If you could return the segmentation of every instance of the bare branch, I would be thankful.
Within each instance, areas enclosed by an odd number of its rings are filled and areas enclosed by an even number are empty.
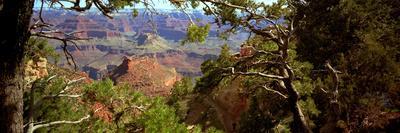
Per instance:
[[[41,121],[39,122],[35,122],[32,124],[36,125],[44,123],[46,123],[46,121]]]
[[[55,78],[57,75],[53,75],[48,78],[47,79],[46,81],[48,82]]]
[[[205,9],[209,9],[207,10],[211,12],[210,13],[213,15],[217,22],[216,23],[220,26],[218,22],[220,21],[218,20],[219,18],[217,14],[215,13],[214,9],[210,7],[211,6],[206,3],[207,2],[201,1],[206,7],[205,8]]]
[[[265,86],[260,86],[266,90],[279,95],[283,97],[285,99],[286,99],[289,97],[285,95],[280,92],[269,88],[264,85]]]
[[[83,38],[77,37],[74,35],[82,32],[80,31],[79,31],[67,33],[52,29],[51,25],[43,23],[40,23],[36,22],[35,24],[31,26],[30,31],[31,29],[31,35],[34,36],[50,39],[58,40],[62,42],[64,44],[60,47],[62,47],[64,54],[69,64],[73,64],[75,68],[75,70],[77,69],[77,65],[71,53],[67,50],[68,43],[72,43],[73,45],[79,49],[77,46],[75,41],[82,40],[88,40],[91,38]],[[60,34],[65,37],[59,37],[54,34]]]
[[[94,2],[94,4],[102,13],[104,15],[110,18],[114,18],[108,14],[112,11],[108,11],[106,7],[101,3],[96,0],[96,2]]]
[[[286,70],[288,74],[288,78],[292,80],[296,79],[295,78],[294,72],[292,68],[286,63],[284,66],[284,67]]]
[[[271,65],[282,66],[286,64],[284,63],[273,61],[265,61],[259,60],[261,61],[253,62],[252,65]]]
[[[269,78],[282,80],[286,78],[281,76],[275,75],[267,74],[260,72],[236,72],[234,68],[235,67],[229,67],[227,68],[222,69],[225,70],[230,70],[231,72],[231,74],[235,75],[239,75],[254,76],[259,76]]]
[[[335,70],[330,64],[328,61],[325,63],[325,67],[328,67],[326,68],[330,71],[328,71],[332,77],[334,83],[333,92],[332,90],[333,97],[332,101],[333,103],[337,103],[338,101],[338,97],[339,93],[338,95],[339,91],[338,93],[339,83],[339,77],[338,75],[339,71]]]
[[[319,88],[322,92],[327,93],[329,92],[325,90],[325,89],[321,87]]]
[[[64,93],[68,90],[70,89],[70,85],[72,85],[74,83],[79,82],[85,79],[85,77],[80,78],[75,80],[68,81],[62,90],[58,93],[53,95],[45,96],[40,99],[35,103],[33,105],[36,107],[41,106],[39,105],[43,104],[43,100],[45,100],[49,98],[61,97],[65,97],[76,98],[82,96],[82,94],[78,95],[76,95],[62,94]]]
[[[70,89],[70,87],[69,86],[77,82],[78,82],[82,81],[86,79],[86,77],[81,77],[81,78],[69,81],[68,81],[63,90],[61,90],[58,94],[66,93],[64,92]]]
[[[42,17],[43,6],[44,4],[44,0],[41,0],[41,4],[39,12],[39,18],[42,23],[45,23]]]
[[[141,111],[142,112],[146,111],[145,110],[145,107],[143,105],[139,106],[133,105],[129,107],[134,108],[135,108]]]
[[[59,95],[53,95],[47,96],[44,98],[49,98],[62,97],[76,98],[80,97],[83,95],[81,94],[77,95],[79,94],[75,95],[61,94],[57,94]]]
[[[85,120],[90,118],[90,115],[88,115],[76,121],[68,121],[64,120],[60,121],[56,121],[43,124],[36,125],[35,124],[31,130],[28,130],[28,132],[32,133],[37,129],[45,127],[54,126],[52,125],[67,124],[77,124],[83,122]]]
[[[209,2],[214,4],[217,5],[221,5],[233,8],[235,8],[243,10],[247,10],[247,8],[242,6],[235,5],[225,2],[217,0],[204,0],[205,2]]]

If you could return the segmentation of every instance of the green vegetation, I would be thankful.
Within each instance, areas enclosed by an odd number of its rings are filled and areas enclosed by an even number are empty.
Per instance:
[[[36,81],[32,88],[35,99],[41,99],[33,103],[38,104],[33,111],[33,118],[35,122],[43,121],[47,123],[52,121],[65,120],[77,120],[88,114],[91,115],[90,119],[84,121],[79,124],[61,124],[38,129],[37,132],[125,132],[141,131],[148,132],[201,132],[202,129],[198,126],[194,126],[190,129],[188,125],[180,122],[180,118],[176,114],[175,108],[166,104],[165,98],[157,97],[150,98],[138,92],[132,91],[128,86],[114,86],[111,80],[107,79],[102,81],[98,81],[86,85],[81,83],[71,86],[66,83],[64,78],[44,78]],[[81,93],[80,97],[62,97],[68,93]],[[58,93],[63,90],[66,86],[71,87],[68,92]],[[32,106],[26,105],[27,115]],[[31,99],[27,97],[24,102],[29,104]],[[214,132],[217,130],[211,127],[210,132]],[[30,92],[25,95],[31,95]],[[48,97],[54,95],[54,97]]]
[[[187,38],[181,43],[184,44],[188,42],[198,42],[203,43],[205,42],[209,32],[210,28],[210,24],[207,24],[203,26],[199,26],[196,24],[192,23],[188,25],[187,32]]]
[[[81,74],[65,70],[49,69],[49,75],[32,69],[35,77],[33,82],[24,80],[25,63],[29,60],[32,66],[40,66],[32,62],[45,57],[59,57],[43,38],[56,39],[64,43],[63,48],[67,57],[71,57],[65,44],[78,39],[66,33],[67,38],[60,38],[51,34],[50,27],[42,19],[32,24],[31,18],[34,0],[21,0],[14,2],[0,3],[0,18],[8,28],[2,29],[0,39],[0,111],[0,132],[155,132],[182,132],[186,133],[199,132],[294,132],[298,133],[321,132],[399,132],[400,118],[400,83],[400,2],[391,0],[278,0],[270,5],[250,0],[168,0],[177,7],[184,9],[202,7],[206,15],[213,16],[216,24],[221,27],[223,38],[232,33],[247,32],[252,34],[240,47],[239,53],[232,54],[229,45],[224,42],[218,59],[206,61],[200,66],[204,76],[197,78],[195,85],[189,77],[175,83],[169,97],[148,97],[126,85],[116,85],[109,79],[98,81],[91,81]],[[152,10],[151,1],[129,0],[109,0],[105,2],[97,0],[85,0],[85,8],[80,2],[71,0],[72,6],[68,10],[82,11],[89,10],[93,4],[104,15],[111,18],[109,14],[127,6],[134,6],[140,3]],[[206,37],[211,26],[207,24],[200,26],[192,22],[187,29],[187,37],[182,43],[208,43]],[[146,50],[164,51],[166,45],[137,46],[120,39],[99,40],[109,45],[122,44],[120,49],[129,49],[134,53]],[[134,8],[132,16],[138,16],[138,11]],[[215,48],[210,44],[205,44],[204,48]],[[62,1],[47,1],[52,5]],[[184,47],[176,45],[172,48]]]
[[[182,80],[175,83],[171,91],[172,91],[171,95],[168,102],[173,107],[176,109],[176,115],[179,117],[181,121],[184,121],[186,119],[188,110],[189,108],[189,101],[193,94],[193,86],[192,79],[188,77],[186,77],[182,79]]]
[[[37,61],[40,57],[44,57],[45,58],[54,60],[54,64],[55,64],[59,61],[60,57],[60,55],[56,52],[54,47],[50,46],[47,40],[42,38],[31,37],[28,42],[28,44],[27,44],[29,48],[27,52],[26,53],[26,61],[31,60]]]
[[[297,50],[299,54],[299,60],[305,60],[310,62],[320,69],[324,67],[322,62],[329,61],[336,66],[336,68],[342,72],[340,75],[341,81],[339,88],[339,100],[341,111],[333,112],[329,108],[327,101],[322,101],[320,95],[315,95],[314,98],[317,103],[318,107],[324,115],[316,118],[319,121],[326,121],[329,123],[337,123],[342,122],[341,126],[344,130],[348,130],[356,132],[371,131],[377,131],[382,124],[380,121],[388,121],[383,115],[379,116],[380,112],[398,112],[398,105],[399,97],[392,94],[399,94],[399,80],[400,74],[399,53],[399,8],[400,2],[387,0],[355,0],[333,1],[329,2],[311,0],[309,6],[300,8],[306,9],[298,16],[308,16],[298,23],[299,32],[297,33],[299,38]],[[332,78],[320,75],[312,77],[318,81],[324,81],[326,84],[318,84],[318,88],[327,88],[333,86]],[[371,119],[372,116],[378,116],[373,124],[367,126],[362,123],[361,120]],[[317,123],[317,126],[328,129],[329,124]],[[320,11],[328,8],[330,12]],[[322,22],[320,18],[324,18]]]

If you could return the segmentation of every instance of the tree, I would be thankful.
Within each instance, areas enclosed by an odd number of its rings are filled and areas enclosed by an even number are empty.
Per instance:
[[[298,38],[297,47],[299,54],[299,59],[311,62],[318,69],[324,68],[323,62],[328,61],[332,63],[332,67],[341,70],[338,100],[340,105],[339,113],[334,116],[325,116],[319,118],[320,123],[319,128],[324,128],[333,123],[334,127],[341,127],[340,131],[344,129],[353,130],[359,132],[363,130],[383,129],[384,125],[376,124],[365,125],[365,122],[375,116],[379,116],[384,120],[383,114],[396,110],[396,102],[400,98],[392,96],[399,93],[399,87],[398,80],[400,76],[399,63],[400,48],[399,45],[399,1],[381,0],[306,0],[307,4],[297,7],[302,9],[302,13],[297,14],[299,20],[297,34]],[[328,108],[324,108],[328,105],[320,101],[318,105],[323,114],[329,114],[334,113]],[[323,77],[317,77],[331,83],[319,85],[318,89],[321,88],[330,88],[330,84],[335,84],[327,78]],[[314,98],[323,99],[327,99],[317,96]],[[336,126],[336,123],[342,123],[341,126]],[[320,20],[324,17],[324,21]]]
[[[1,1],[0,12],[0,18],[2,21],[3,27],[1,31],[0,42],[0,71],[1,69],[0,78],[0,110],[2,110],[0,114],[0,129],[5,132],[12,132],[19,133],[23,132],[23,120],[22,116],[23,112],[23,83],[22,85],[23,78],[24,64],[23,62],[24,58],[24,54],[26,50],[26,44],[30,36],[29,31],[29,26],[34,0],[24,0],[16,1],[8,0],[6,1]]]
[[[97,81],[85,87],[85,92],[88,96],[84,96],[86,100],[84,101],[90,103],[99,102],[105,105],[104,108],[113,113],[110,123],[92,122],[94,126],[90,129],[88,129],[84,126],[83,132],[91,132],[95,130],[102,132],[106,131],[111,132],[186,132],[201,132],[201,128],[198,126],[189,126],[181,122],[179,117],[176,114],[174,107],[169,106],[164,98],[160,97],[148,97],[141,93],[134,90],[128,86],[114,86],[111,80],[108,79],[103,81]]]
[[[85,112],[85,106],[79,105],[74,107],[72,103],[76,103],[76,100],[84,94],[70,94],[68,93],[72,87],[72,85],[78,82],[85,80],[84,77],[66,82],[62,78],[58,78],[57,75],[53,75],[46,78],[37,79],[31,86],[28,92],[29,97],[24,98],[27,102],[24,109],[26,110],[25,116],[26,122],[26,132],[32,133],[36,130],[47,127],[63,124],[77,124],[82,122],[90,118],[89,113],[84,116],[81,114]],[[80,117],[76,120],[59,120],[61,119],[66,119],[61,117],[67,117],[67,119],[74,117]],[[76,111],[72,111],[75,107]],[[75,116],[76,113],[79,116]],[[72,129],[68,129],[69,131]]]
[[[302,4],[294,1],[288,1],[280,0],[272,5],[258,4],[253,1],[222,1],[206,0],[201,2],[207,6],[204,9],[207,14],[214,15],[216,22],[222,25],[231,25],[227,32],[232,32],[241,29],[255,34],[261,38],[261,42],[270,42],[274,49],[267,49],[263,48],[264,44],[257,46],[251,43],[241,47],[251,52],[245,52],[238,55],[238,61],[234,62],[233,66],[222,68],[219,66],[211,66],[206,72],[205,77],[200,79],[200,83],[196,87],[201,91],[205,91],[212,85],[216,85],[227,75],[252,76],[264,78],[264,88],[276,94],[283,96],[288,103],[293,117],[293,123],[290,129],[294,132],[310,132],[309,128],[302,110],[299,105],[300,95],[294,84],[298,79],[293,68],[293,62],[291,62],[290,51],[294,37],[293,34],[295,29],[294,24],[296,21],[293,16],[297,10],[292,4]],[[272,81],[276,81],[282,90],[270,89],[267,85]],[[207,73],[214,73],[208,76]]]

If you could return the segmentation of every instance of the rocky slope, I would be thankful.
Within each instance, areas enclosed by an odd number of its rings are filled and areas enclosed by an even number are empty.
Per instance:
[[[169,68],[159,64],[155,58],[145,57],[125,57],[122,63],[109,74],[110,78],[117,84],[126,84],[130,86],[134,89],[142,92],[146,95],[151,96],[164,96],[169,95],[171,89],[173,85],[176,81],[180,80],[181,76],[176,72],[174,68]]]

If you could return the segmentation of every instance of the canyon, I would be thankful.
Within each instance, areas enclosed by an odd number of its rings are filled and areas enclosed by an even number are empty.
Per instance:
[[[186,32],[186,28],[189,22],[186,16],[182,13],[172,12],[154,17],[150,22],[149,16],[145,15],[140,15],[134,18],[129,12],[124,12],[115,14],[113,19],[106,18],[100,14],[94,12],[80,13],[68,12],[52,9],[42,12],[46,22],[52,23],[56,29],[68,33],[75,32],[74,36],[82,38],[90,38],[90,40],[84,41],[77,41],[77,46],[71,45],[67,46],[68,51],[72,54],[79,68],[84,71],[89,73],[90,77],[94,79],[101,79],[104,75],[105,71],[109,72],[113,68],[122,63],[122,57],[127,56],[151,56],[155,55],[162,64],[171,67],[178,67],[177,71],[185,75],[199,76],[199,68],[202,61],[209,59],[215,58],[219,48],[219,44],[210,48],[209,45],[213,45],[218,42],[202,46],[181,46],[179,41],[185,37]],[[55,46],[57,51],[61,51],[61,42],[49,40],[51,44]],[[210,42],[215,39],[216,30],[212,30],[209,37],[214,37]],[[60,66],[68,67],[66,61],[61,59]],[[207,16],[202,16],[198,13],[194,15],[201,16],[203,20]],[[198,24],[206,24],[207,18],[202,22]],[[156,29],[154,29],[153,25],[156,25]],[[179,63],[178,66],[173,64]]]
[[[195,77],[203,75],[200,69],[202,62],[211,59],[216,59],[220,50],[220,46],[226,43],[239,45],[247,36],[243,34],[234,35],[227,39],[222,39],[217,36],[219,28],[212,24],[208,39],[203,43],[194,43],[182,45],[181,41],[186,37],[186,31],[189,21],[188,16],[179,11],[161,11],[161,15],[152,16],[141,11],[139,16],[135,17],[129,12],[121,12],[113,14],[113,19],[110,19],[97,12],[90,12],[80,13],[54,9],[43,10],[42,15],[46,22],[53,24],[55,29],[76,37],[89,39],[85,40],[76,41],[76,45],[69,44],[66,48],[73,58],[78,70],[87,73],[91,79],[97,80],[107,78],[111,78],[117,84],[121,84],[120,80],[147,93],[145,88],[149,89],[159,88],[160,93],[155,95],[166,95],[170,90],[174,82],[185,76],[190,77]],[[202,26],[212,21],[211,17],[205,15],[198,11],[191,11],[190,16],[199,20],[195,23]],[[69,63],[64,55],[56,65],[61,67],[73,69],[75,67]],[[56,40],[48,40],[62,56],[64,54],[61,42]],[[137,80],[142,80],[143,76],[148,76],[149,82],[166,82],[162,84],[153,84],[141,85]],[[159,79],[161,77],[151,77],[158,74],[158,76],[173,75]],[[55,36],[64,37],[68,37],[67,35],[59,34]],[[132,62],[143,62],[136,65],[132,65]],[[149,95],[154,95],[156,92],[150,92]],[[34,17],[32,21],[36,21],[38,18]],[[125,67],[127,66],[136,66],[138,67]],[[39,12],[35,10],[35,15]],[[146,69],[137,69],[139,67]]]

